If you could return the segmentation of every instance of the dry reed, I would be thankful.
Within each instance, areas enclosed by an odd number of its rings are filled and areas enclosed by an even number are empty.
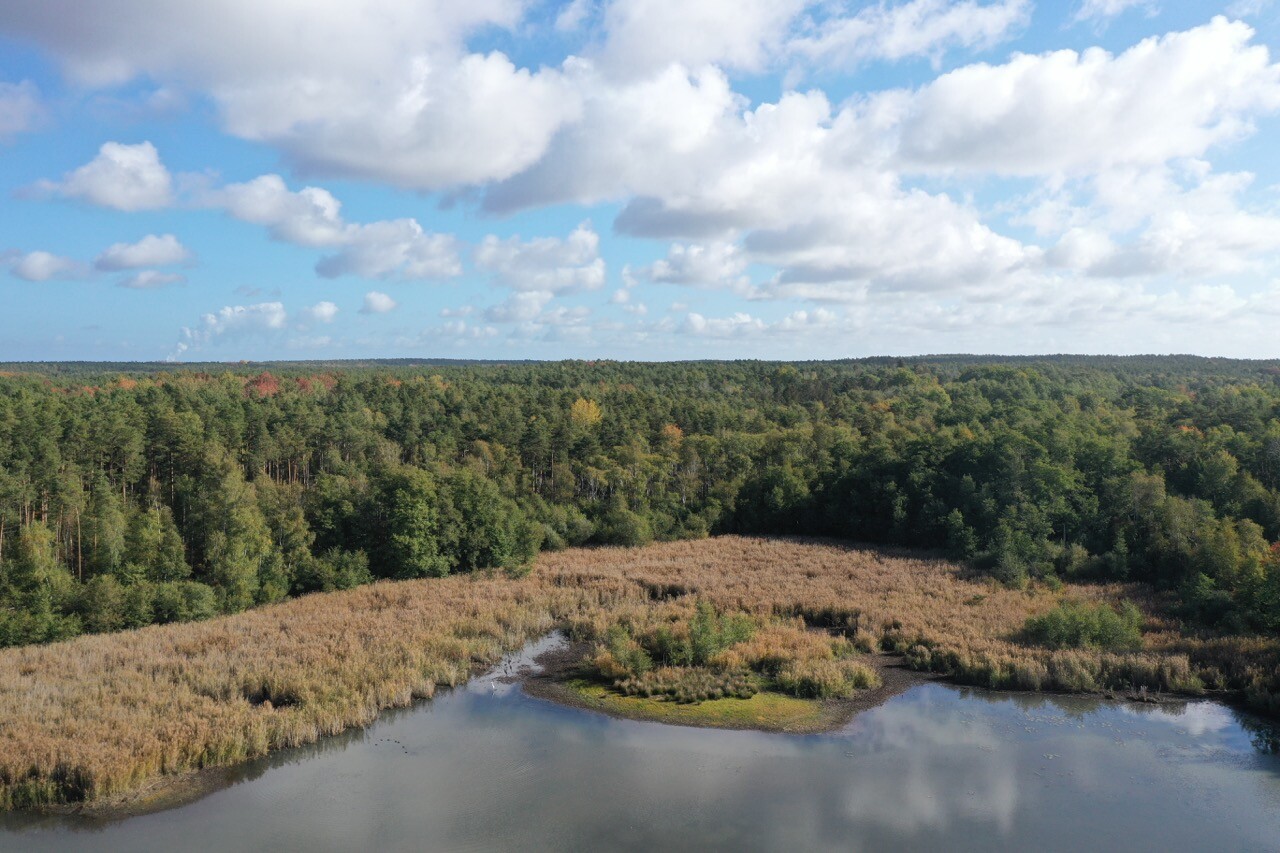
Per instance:
[[[1275,665],[1278,644],[1272,639],[1201,641],[1181,637],[1159,618],[1141,589],[1116,585],[1012,590],[966,574],[945,561],[827,542],[726,537],[629,549],[581,549],[543,555],[528,578],[477,576],[378,584],[345,592],[315,595],[208,622],[163,626],[0,652],[0,805],[11,808],[111,797],[163,776],[238,761],[371,722],[380,710],[431,696],[557,626],[599,637],[609,625],[694,595],[726,611],[743,610],[776,625],[797,617],[846,637],[852,647],[900,649],[919,665],[974,683],[1024,688],[1096,689],[1128,684],[1176,690],[1247,685],[1251,674]],[[1026,648],[1016,638],[1026,618],[1053,607],[1064,595],[1087,600],[1137,599],[1149,616],[1142,652],[1124,655]]]

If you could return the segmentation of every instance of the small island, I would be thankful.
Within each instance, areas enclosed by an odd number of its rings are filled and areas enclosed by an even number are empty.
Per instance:
[[[875,653],[866,634],[850,641],[843,628],[807,627],[802,617],[754,617],[744,612],[718,612],[710,602],[684,600],[645,610],[632,610],[606,626],[577,626],[578,634],[591,637],[544,654],[538,661],[544,669],[526,680],[525,691],[545,699],[622,718],[681,725],[813,734],[839,728],[860,710],[877,705],[923,678],[908,668],[901,656]]]

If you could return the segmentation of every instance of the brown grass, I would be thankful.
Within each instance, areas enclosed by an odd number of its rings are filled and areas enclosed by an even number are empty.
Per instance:
[[[594,637],[613,622],[696,595],[724,610],[741,609],[779,625],[774,617],[799,618],[842,634],[860,648],[890,647],[907,653],[915,663],[972,683],[1036,689],[1094,689],[1133,686],[1194,691],[1202,684],[1241,688],[1277,661],[1277,642],[1269,639],[1202,641],[1183,638],[1157,617],[1143,590],[1117,585],[1016,591],[968,576],[944,561],[823,542],[728,537],[631,549],[583,549],[543,555],[528,578],[466,577],[379,584],[350,591],[312,596],[204,623],[156,627],[0,653],[0,804],[10,808],[111,797],[167,775],[234,762],[371,722],[380,710],[432,696],[438,686],[453,685],[557,625]],[[1135,597],[1150,615],[1143,652],[1127,655],[1028,649],[1015,639],[1027,617],[1049,609],[1064,595],[1091,601]]]

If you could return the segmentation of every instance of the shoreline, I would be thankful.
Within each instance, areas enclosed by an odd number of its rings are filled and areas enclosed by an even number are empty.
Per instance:
[[[565,645],[538,655],[533,661],[540,669],[522,674],[522,690],[526,695],[563,706],[605,715],[613,718],[680,726],[789,734],[820,734],[842,729],[860,713],[882,705],[916,685],[947,680],[941,675],[915,671],[904,665],[905,656],[887,653],[866,654],[866,661],[880,676],[881,686],[861,691],[847,699],[795,699],[814,707],[814,721],[789,728],[758,721],[747,723],[726,719],[656,717],[645,713],[641,705],[629,713],[619,707],[626,699],[606,704],[591,701],[573,686],[578,667],[590,649],[590,643],[566,641]],[[743,700],[707,700],[722,702]]]
[[[757,724],[691,719],[654,718],[642,712],[629,714],[618,710],[616,702],[608,706],[590,702],[572,685],[579,665],[593,644],[564,639],[552,648],[533,655],[524,665],[504,663],[473,672],[456,690],[487,674],[500,683],[518,686],[523,695],[560,706],[620,719],[686,727],[796,735],[823,734],[841,730],[860,714],[878,707],[918,685],[936,683],[992,695],[1076,697],[1100,701],[1146,705],[1164,705],[1209,700],[1243,713],[1252,713],[1228,696],[1189,696],[1178,694],[1122,695],[1114,691],[1076,692],[997,689],[963,683],[943,674],[913,670],[905,664],[905,655],[883,652],[866,654],[867,662],[881,678],[881,685],[847,699],[794,701],[810,703],[820,709],[817,725],[790,728]],[[182,807],[254,776],[244,772],[254,764],[299,749],[315,748],[316,744],[352,736],[392,714],[412,711],[449,695],[453,690],[444,688],[433,697],[417,699],[404,706],[385,707],[369,725],[354,725],[305,745],[271,752],[233,764],[214,766],[151,779],[130,790],[86,802],[47,805],[32,809],[10,811],[10,819],[37,824],[48,819],[69,818],[92,824],[107,824]],[[563,633],[559,628],[509,655],[518,661],[533,646]]]
[[[659,605],[678,593],[730,609],[747,607],[764,616],[800,617],[816,628],[854,613],[876,647],[899,649],[920,641],[954,657],[951,646],[963,647],[963,673],[910,670],[898,654],[866,654],[862,659],[879,673],[883,686],[828,705],[824,714],[802,712],[810,731],[830,731],[918,683],[939,682],[988,691],[1173,702],[1206,698],[1267,720],[1236,691],[1179,692],[1166,685],[1193,682],[1199,669],[1230,660],[1267,662],[1275,643],[1264,638],[1229,638],[1214,644],[1176,637],[1155,610],[1142,652],[1120,655],[1083,650],[1056,652],[1018,646],[1007,638],[1025,619],[1069,594],[1087,601],[1118,600],[1130,591],[1107,586],[1012,590],[973,580],[942,560],[906,557],[854,544],[804,539],[722,537],[628,549],[582,549],[545,554],[530,575],[516,579],[486,575],[374,584],[343,592],[312,595],[210,621],[149,628],[3,651],[10,761],[6,769],[10,812],[110,820],[172,808],[240,778],[261,759],[363,729],[389,710],[416,707],[418,701],[490,671],[494,663],[522,650],[554,630],[599,627],[627,610]],[[733,717],[723,728],[796,731],[751,723],[754,715],[780,720],[804,701],[765,690],[754,703],[695,710],[699,705],[666,706],[661,723],[691,726],[697,717]],[[527,693],[554,702],[603,713],[548,676],[529,673]],[[1112,689],[1064,690],[1065,678],[1024,679],[1059,659]],[[1153,692],[1135,696],[1133,684],[1147,683]],[[91,795],[58,802],[61,791]],[[975,680],[999,676],[997,687]],[[564,670],[572,654],[551,668]],[[183,717],[200,725],[178,727]]]

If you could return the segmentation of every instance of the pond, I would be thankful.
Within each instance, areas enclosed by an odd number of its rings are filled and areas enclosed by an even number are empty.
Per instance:
[[[248,764],[228,773],[225,786],[194,802],[168,810],[109,822],[73,817],[10,815],[0,818],[0,849],[125,851],[196,849],[239,850],[536,850],[669,849],[798,850],[1049,850],[1280,850],[1280,758],[1265,750],[1266,729],[1253,719],[1213,702],[1144,706],[1071,697],[993,693],[928,682],[858,716],[839,733],[805,736],[682,728],[614,719],[531,698],[488,675],[428,703],[382,716],[374,726]],[[549,637],[498,669],[501,675],[557,641]]]

